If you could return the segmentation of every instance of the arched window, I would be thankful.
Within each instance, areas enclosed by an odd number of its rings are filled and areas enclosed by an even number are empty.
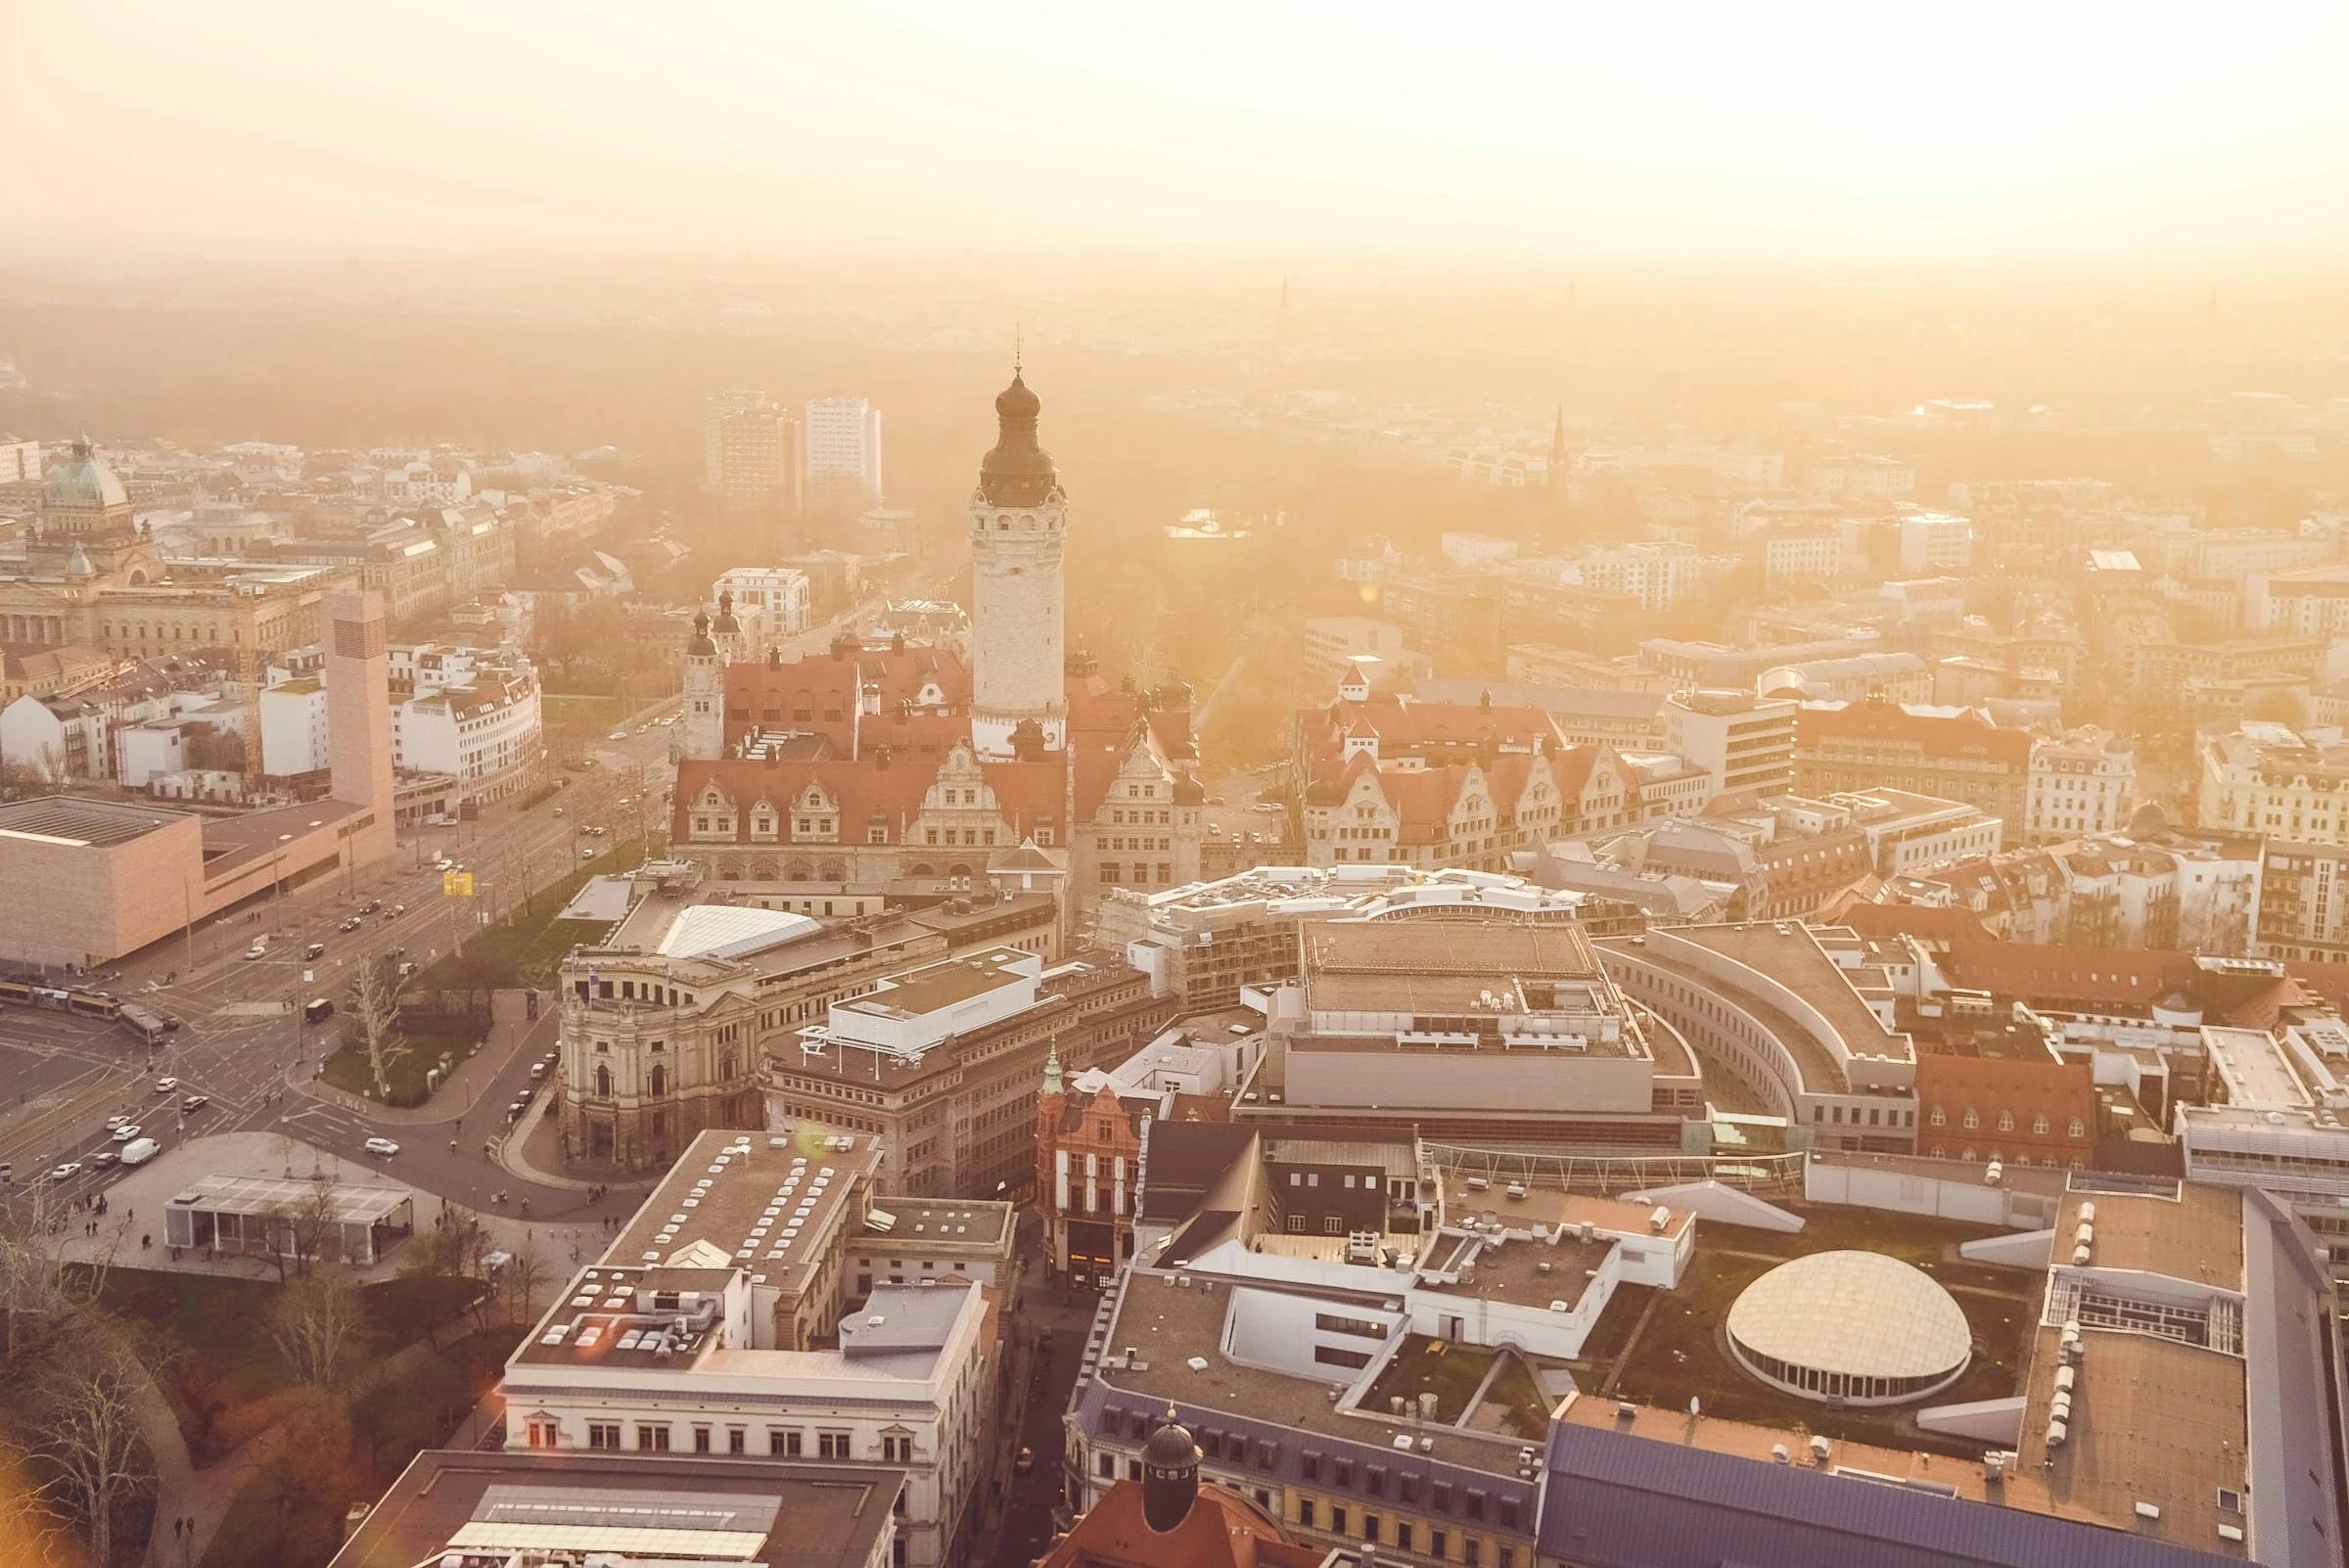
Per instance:
[[[1980,1124],[1978,1113],[1968,1108],[1963,1117],[1963,1127],[1968,1130],[1976,1130]]]
[[[1936,1105],[1932,1110],[1929,1117],[1930,1126],[1938,1127],[1946,1126],[1947,1122],[1946,1110]]]
[[[2033,1124],[2033,1132],[2038,1135],[2046,1135],[2050,1130],[2050,1123],[2048,1117],[2043,1113],[2035,1116]]]
[[[2014,1129],[2014,1120],[2010,1112],[2002,1111],[1999,1115],[1997,1121],[1998,1130],[2004,1132],[2011,1132]]]
[[[650,1076],[650,1091],[652,1096],[658,1098],[666,1095],[667,1085],[667,1072],[664,1066],[654,1066]]]
[[[609,1097],[612,1092],[611,1073],[608,1066],[600,1065],[596,1069],[596,1091],[599,1096]]]

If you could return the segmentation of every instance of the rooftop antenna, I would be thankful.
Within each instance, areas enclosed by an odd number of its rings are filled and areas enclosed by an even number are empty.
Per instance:
[[[1024,324],[1015,322],[1015,381],[1024,374]]]

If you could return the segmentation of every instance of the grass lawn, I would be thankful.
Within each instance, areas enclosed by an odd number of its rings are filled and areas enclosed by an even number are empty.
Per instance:
[[[604,928],[597,922],[561,921],[553,918],[591,877],[630,871],[662,847],[659,840],[615,841],[592,860],[581,862],[558,882],[532,895],[529,911],[514,910],[504,920],[469,935],[462,957],[452,953],[436,960],[410,983],[421,992],[552,985],[561,963],[573,946],[598,936]]]
[[[1480,1430],[1498,1430],[1532,1443],[1547,1438],[1549,1402],[1533,1372],[1520,1356],[1506,1352],[1470,1424]]]
[[[1412,1403],[1424,1391],[1437,1395],[1437,1420],[1449,1423],[1459,1418],[1496,1358],[1488,1349],[1412,1334],[1388,1363],[1368,1393],[1366,1405],[1377,1411],[1387,1410],[1391,1397],[1400,1396]]]
[[[1839,1409],[1780,1394],[1745,1374],[1727,1351],[1723,1327],[1729,1309],[1747,1285],[1789,1257],[1841,1249],[1877,1250],[1914,1264],[1942,1282],[1968,1318],[1974,1343],[1973,1362],[1954,1385],[1920,1404],[1940,1405],[2009,1397],[2015,1393],[2039,1305],[2038,1275],[1957,1261],[1949,1256],[1959,1240],[2000,1232],[1985,1227],[1944,1223],[1861,1210],[1829,1208],[1805,1211],[1810,1223],[1802,1234],[1786,1236],[1738,1227],[1716,1226],[1707,1231],[1681,1288],[1663,1295],[1622,1360],[1616,1395],[1666,1408],[1682,1409],[1697,1396],[1708,1414],[1867,1442],[1907,1444],[1962,1457],[1977,1457],[1982,1445],[1919,1432],[1905,1418],[1916,1406],[1881,1410]]]
[[[454,1065],[478,1045],[480,1039],[466,1036],[428,1034],[403,1034],[400,1042],[404,1049],[386,1063],[385,1076],[388,1087],[384,1102],[395,1106],[415,1106],[430,1098],[427,1076],[446,1053]],[[345,1043],[326,1059],[324,1081],[349,1093],[375,1098],[375,1088],[364,1046],[356,1038],[346,1037]]]

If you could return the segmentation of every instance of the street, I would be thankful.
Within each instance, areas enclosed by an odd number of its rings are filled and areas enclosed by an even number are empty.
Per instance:
[[[500,1021],[482,1047],[485,1059],[424,1107],[403,1111],[371,1106],[316,1083],[316,1069],[338,1035],[338,1017],[313,1027],[301,1013],[313,996],[343,1004],[359,964],[393,955],[423,967],[476,929],[531,899],[590,854],[663,825],[674,725],[631,720],[622,739],[590,742],[591,766],[536,806],[491,805],[479,819],[402,833],[398,853],[377,866],[277,891],[129,957],[90,983],[181,1020],[181,1027],[151,1051],[117,1024],[18,1007],[0,1013],[0,1156],[21,1185],[65,1163],[81,1166],[52,1193],[69,1202],[101,1192],[119,1172],[102,1157],[119,1152],[107,1119],[123,1116],[167,1147],[193,1135],[269,1130],[349,1159],[365,1160],[368,1137],[393,1138],[400,1179],[457,1201],[487,1203],[495,1191],[510,1194],[509,1212],[559,1217],[584,1209],[579,1190],[526,1181],[483,1156],[482,1141],[504,1130],[504,1107],[533,1086],[529,1065],[555,1046],[555,1010],[548,1005],[531,1025]],[[473,898],[445,898],[436,860],[445,855],[475,874]],[[259,937],[269,939],[261,957],[244,956]]]

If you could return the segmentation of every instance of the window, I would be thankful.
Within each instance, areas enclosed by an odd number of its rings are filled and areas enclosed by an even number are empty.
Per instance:
[[[1335,1235],[1343,1233],[1343,1222],[1341,1217],[1335,1216],[1325,1216],[1323,1222],[1324,1234]]]
[[[746,1453],[747,1432],[742,1428],[729,1428],[727,1453],[741,1455]]]
[[[1116,1473],[1116,1457],[1112,1454],[1104,1451],[1097,1457],[1097,1473],[1104,1480],[1114,1480]]]
[[[1327,1313],[1315,1313],[1315,1326],[1317,1330],[1381,1340],[1386,1337],[1386,1328],[1376,1321]],[[1314,1461],[1308,1460],[1309,1466]]]
[[[622,1446],[621,1426],[615,1422],[590,1422],[588,1426],[588,1445],[591,1450],[619,1450]]]
[[[1314,1349],[1314,1360],[1318,1363],[1359,1369],[1367,1365],[1371,1358],[1369,1353],[1345,1350],[1334,1347],[1317,1345]]]
[[[1330,1509],[1330,1520],[1329,1529],[1331,1534],[1343,1536],[1348,1532],[1348,1511],[1344,1506],[1333,1503]]]
[[[2067,1136],[2077,1139],[2085,1134],[2084,1124],[2080,1118],[2075,1117],[2069,1121]],[[2077,1162],[2073,1163],[2077,1169]]]
[[[2033,1133],[2040,1135],[2046,1135],[2050,1130],[2050,1120],[2044,1113],[2035,1116],[2033,1124]]]
[[[1481,1553],[1481,1541],[1474,1537],[1467,1537],[1463,1539],[1463,1562],[1470,1568],[1479,1568]]]
[[[2014,1130],[2014,1120],[2010,1112],[2001,1111],[1997,1120],[1997,1130],[2004,1132],[2010,1132]]]
[[[775,1456],[797,1457],[803,1453],[803,1434],[797,1429],[769,1429],[769,1454]]]
[[[667,1452],[670,1450],[670,1428],[666,1424],[639,1423],[636,1429],[638,1451]]]
[[[1310,1498],[1299,1499],[1297,1522],[1301,1528],[1312,1529],[1314,1523],[1314,1500]]]
[[[710,1453],[713,1450],[713,1433],[710,1427],[697,1424],[693,1429],[693,1452],[700,1453]]]
[[[844,1431],[819,1431],[818,1436],[818,1457],[844,1459],[851,1456],[851,1433]]]
[[[559,1447],[560,1428],[559,1423],[553,1420],[530,1419],[527,1424],[527,1445],[532,1449],[553,1449]]]
[[[1380,1517],[1373,1513],[1365,1512],[1362,1517],[1362,1539],[1367,1542],[1376,1542],[1380,1540]]]
[[[886,1462],[898,1463],[910,1463],[912,1458],[912,1438],[908,1435],[884,1435],[882,1442],[883,1457]]]
[[[1962,1124],[1966,1130],[1977,1130],[1980,1125],[1980,1119],[1978,1113],[1969,1108],[1963,1115]]]
[[[1398,1548],[1407,1551],[1412,1549],[1413,1540],[1413,1527],[1409,1521],[1399,1520],[1395,1527],[1395,1544]]]

